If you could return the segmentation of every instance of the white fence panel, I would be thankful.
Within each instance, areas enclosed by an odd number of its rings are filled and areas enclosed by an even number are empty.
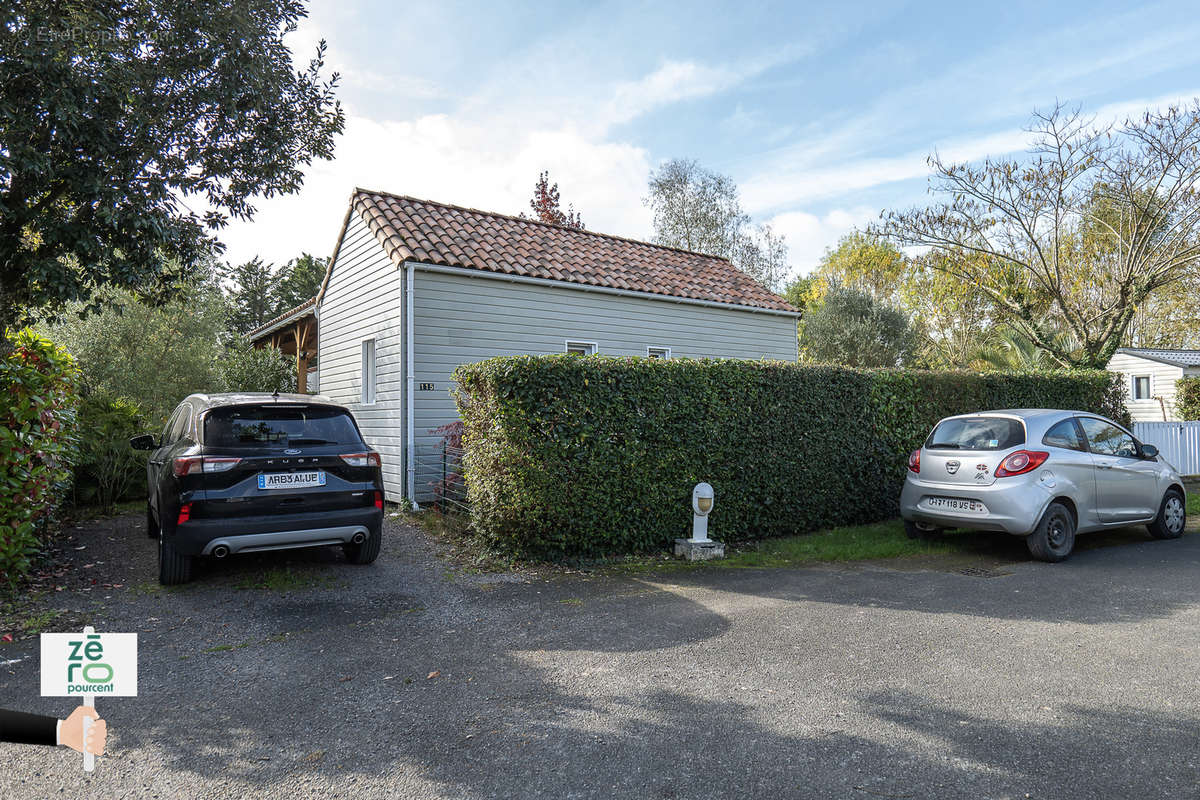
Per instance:
[[[1161,457],[1173,466],[1181,475],[1200,475],[1200,422],[1134,422],[1133,429],[1135,436],[1142,442],[1155,445],[1159,449]]]

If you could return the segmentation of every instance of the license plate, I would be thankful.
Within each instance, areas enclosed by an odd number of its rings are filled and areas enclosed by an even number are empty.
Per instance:
[[[925,501],[926,506],[932,509],[981,514],[986,514],[987,510],[983,503],[975,500],[939,497],[927,497]]]
[[[326,476],[324,471],[313,471],[286,473],[265,473],[257,475],[258,488],[261,490],[321,487],[326,484]]]

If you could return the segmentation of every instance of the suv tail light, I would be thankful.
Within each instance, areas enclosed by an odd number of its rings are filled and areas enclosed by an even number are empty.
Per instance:
[[[215,473],[227,471],[243,460],[241,458],[231,457],[211,457],[189,456],[175,458],[173,462],[173,469],[175,477],[182,477],[186,475],[204,473]]]
[[[919,474],[920,470],[920,457],[921,451],[919,448],[911,453],[908,459],[908,469],[913,472]]]
[[[995,471],[993,475],[997,478],[1019,475],[1032,471],[1044,463],[1049,456],[1048,452],[1038,451],[1018,450],[1005,457]]]
[[[379,453],[373,452],[365,452],[346,454],[340,456],[343,461],[349,465],[355,467],[365,467],[370,466],[377,467],[381,466],[381,461]]]

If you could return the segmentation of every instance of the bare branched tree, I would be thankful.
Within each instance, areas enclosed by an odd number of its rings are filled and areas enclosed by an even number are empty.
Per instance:
[[[991,299],[998,314],[1061,365],[1103,368],[1122,341],[1140,305],[1198,265],[1200,252],[1200,101],[1113,125],[1101,126],[1062,105],[1033,117],[1033,148],[1027,160],[989,159],[978,165],[947,164],[936,154],[930,157],[932,192],[946,199],[929,207],[886,213],[872,230],[901,244],[930,247],[939,253],[938,267],[981,289]]]
[[[654,239],[656,243],[730,259],[734,265],[774,291],[778,291],[790,268],[785,236],[775,233],[769,224],[752,225],[751,217],[741,208],[737,185],[730,177],[707,170],[694,160],[676,159],[665,163],[651,174],[648,187],[649,193],[643,201],[653,212]]]

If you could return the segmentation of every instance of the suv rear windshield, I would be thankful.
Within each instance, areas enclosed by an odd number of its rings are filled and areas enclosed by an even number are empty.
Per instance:
[[[286,447],[290,445],[361,444],[362,440],[350,415],[342,409],[317,406],[270,406],[236,406],[214,409],[208,413],[205,423],[205,444],[211,448]]]
[[[1025,440],[1025,431],[1022,421],[1008,418],[979,416],[981,417],[964,417],[945,420],[938,425],[925,443],[925,449],[998,450],[1008,449],[1023,444]]]

